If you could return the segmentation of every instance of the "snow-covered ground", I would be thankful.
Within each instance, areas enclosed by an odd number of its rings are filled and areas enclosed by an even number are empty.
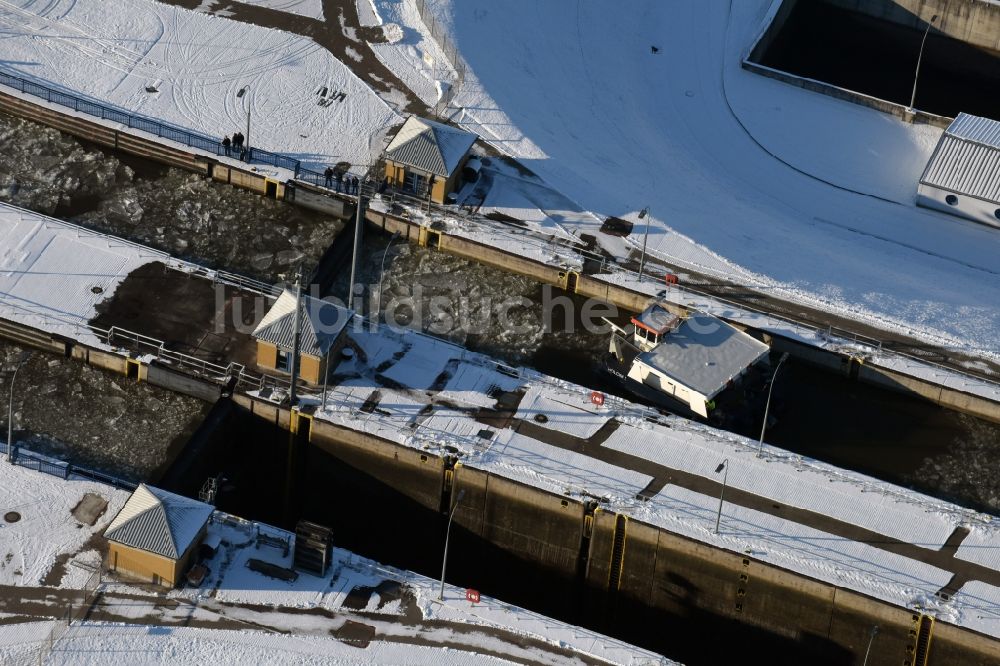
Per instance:
[[[236,0],[243,4],[247,4],[315,19],[324,20],[322,0]],[[208,0],[208,4],[212,6],[219,4],[219,0]],[[205,7],[204,4],[198,8],[202,11],[207,11],[212,7]]]
[[[549,184],[601,218],[610,214],[631,219],[646,205],[651,209],[650,249],[667,260],[924,340],[997,359],[1000,346],[1000,236],[995,230],[913,206],[917,177],[940,131],[906,124],[894,118],[751,74],[740,67],[741,58],[756,37],[773,1],[646,3],[632,11],[609,11],[603,4],[585,3],[569,8],[557,3],[521,0],[499,7],[487,0],[433,0],[440,25],[447,27],[470,69],[452,117],[537,173]],[[595,225],[565,224],[577,232],[597,233]]]
[[[518,209],[525,218],[551,219],[565,233],[593,233],[618,256],[634,247],[600,233],[598,223],[609,214],[634,219],[645,205],[651,209],[650,249],[665,259],[928,342],[995,359],[1000,358],[1000,236],[994,230],[912,205],[913,179],[937,136],[935,131],[745,72],[739,61],[764,24],[771,0],[732,3],[648,4],[629,12],[608,12],[604,5],[584,4],[568,10],[558,4],[520,0],[500,8],[483,0],[429,0],[437,27],[457,45],[469,69],[451,116],[533,170],[579,209],[525,196],[524,188],[501,188],[489,200],[487,210]],[[0,52],[14,72],[209,134],[224,134],[242,127],[245,109],[234,93],[249,81],[254,126],[250,143],[303,159],[310,167],[341,160],[364,164],[379,151],[384,134],[400,117],[344,64],[305,38],[143,0],[112,4],[89,0],[41,4],[21,0],[0,5],[0,25],[12,29]],[[412,2],[363,1],[356,3],[364,23],[400,26],[376,51],[422,97],[433,98],[450,68]],[[344,101],[330,106],[317,105],[316,92],[323,87],[348,92]]]
[[[382,135],[400,119],[393,110],[347,67],[311,39],[146,0],[124,0],[112,4],[101,0],[58,0],[46,3],[20,0],[0,3],[0,29],[6,31],[0,53],[6,71],[213,137],[245,130],[248,107],[252,118],[249,145],[296,157],[313,168],[343,160],[364,165],[380,150]],[[345,93],[342,101],[320,105],[322,90]],[[275,2],[286,10],[313,11],[311,3]],[[240,100],[235,93],[249,84],[251,90]]]
[[[377,58],[399,77],[402,82],[427,105],[433,107],[440,99],[443,87],[449,87],[456,84],[456,74],[446,54],[430,34],[430,30],[422,21],[414,0],[355,0],[359,19],[362,26],[381,26],[386,42],[368,44]]]
[[[226,664],[270,663],[281,664],[418,664],[599,663],[644,665],[673,663],[657,655],[585,629],[567,625],[488,597],[470,603],[462,589],[447,585],[443,600],[438,601],[438,582],[411,572],[390,568],[336,548],[327,574],[321,578],[300,572],[291,582],[259,573],[247,567],[251,560],[289,571],[293,557],[272,546],[255,546],[257,532],[289,540],[293,535],[271,527],[217,514],[207,533],[221,542],[216,554],[207,564],[211,572],[202,586],[170,591],[168,601],[154,591],[119,582],[105,583],[101,604],[87,620],[73,622],[57,641],[51,655],[39,655],[51,664],[133,664],[137,663]],[[77,560],[94,568],[101,560],[90,539],[105,528],[123,506],[129,494],[94,482],[60,479],[5,463],[0,466],[0,512],[18,511],[18,522],[0,522],[0,578],[5,602],[0,624],[0,663],[37,663],[38,651],[57,622],[32,619],[60,615],[64,610],[60,595],[37,588],[52,567],[59,567],[60,579],[44,582],[68,590],[81,589],[93,569],[75,566]],[[107,509],[94,526],[77,524],[70,512],[87,492],[107,499]]]
[[[96,315],[96,305],[113,294],[119,283],[132,271],[145,263],[170,259],[166,255],[141,246],[128,244],[118,239],[91,232],[62,223],[47,224],[49,218],[0,203],[0,315],[5,319],[60,334],[92,344],[99,344],[97,338],[85,328],[88,321]]]
[[[184,271],[203,270],[199,267],[172,258],[167,254],[117,238],[97,233],[35,213],[0,203],[0,318],[61,335],[95,346],[104,345],[86,325],[97,314],[96,305],[112,296],[122,280],[141,265],[159,261],[172,268]]]
[[[65,559],[65,575],[53,583],[71,587],[84,581],[88,572],[70,563],[72,559],[94,566],[94,550],[86,545],[92,536],[102,531],[122,507],[129,493],[103,484],[73,477],[67,480],[9,464],[5,457],[0,463],[0,585],[35,586],[40,584],[62,555]],[[70,513],[88,492],[98,495],[108,502],[107,509],[92,526],[81,523]],[[8,522],[2,517],[9,512],[17,512],[21,517],[15,522]]]

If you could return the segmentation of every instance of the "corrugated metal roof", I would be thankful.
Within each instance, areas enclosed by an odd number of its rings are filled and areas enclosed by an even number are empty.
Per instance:
[[[471,133],[411,115],[403,125],[386,149],[385,157],[395,162],[409,166],[446,178],[452,174],[476,140],[476,135]]]
[[[1000,150],[1000,122],[992,119],[980,117],[964,113],[960,113],[949,126],[945,133],[959,138],[980,143]]]
[[[332,303],[311,297],[305,295],[303,299],[304,305],[299,312],[300,322],[300,353],[314,356],[324,356],[351,319],[351,312]],[[256,338],[271,343],[286,351],[291,351],[294,346],[294,321],[291,316],[295,309],[296,298],[292,290],[284,290],[252,334]]]
[[[111,541],[173,559],[179,559],[191,544],[214,510],[211,505],[142,484],[140,484],[107,529],[104,536]]]
[[[1000,122],[967,114],[960,114],[953,122],[940,140],[920,180],[921,184],[935,187],[1000,204]]]

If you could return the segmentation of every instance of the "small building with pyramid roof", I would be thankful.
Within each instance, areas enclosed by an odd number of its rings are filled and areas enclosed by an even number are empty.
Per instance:
[[[351,319],[352,312],[331,302],[303,295],[299,309],[299,356],[297,369],[299,378],[313,384],[320,384],[326,376],[328,357],[339,352],[344,342],[343,333]],[[285,289],[255,329],[253,335],[257,342],[257,365],[263,369],[287,373],[291,371],[291,359],[294,348],[295,321],[293,317],[296,307],[296,296],[294,291]]]
[[[477,137],[473,133],[416,116],[410,116],[403,124],[385,150],[385,176],[388,184],[422,197],[430,197],[431,201],[444,204],[448,195],[456,190],[460,182],[462,171]]]
[[[109,543],[108,569],[139,580],[173,588],[189,567],[193,555],[204,536],[209,519],[215,509],[211,505],[141,483],[105,531],[105,536]]]

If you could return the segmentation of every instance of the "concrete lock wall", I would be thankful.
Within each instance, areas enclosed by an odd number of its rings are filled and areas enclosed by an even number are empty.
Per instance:
[[[622,599],[684,619],[707,617],[736,621],[803,644],[822,645],[859,657],[867,646],[873,624],[881,629],[872,647],[872,663],[903,663],[913,651],[918,613],[754,560],[752,555],[722,550],[633,519],[626,520],[619,577],[613,577],[613,549],[618,513],[598,508],[590,518],[583,503],[457,462],[451,470],[445,459],[323,421],[313,421],[309,441],[358,471],[371,476],[428,509],[438,511],[462,491],[464,500],[456,506],[455,524],[500,549],[568,579],[577,576],[582,555],[586,555],[588,564],[582,582],[595,590],[606,591],[619,579],[607,603]],[[941,623],[935,625],[928,665],[990,663],[998,642],[971,631]],[[288,430],[291,419],[288,409],[239,394],[233,400],[260,417]]]
[[[423,507],[436,511],[440,509],[443,491],[445,461],[437,456],[428,454],[320,420],[313,420],[309,442],[355,469],[378,479]]]
[[[934,15],[938,16],[933,29],[955,39],[989,50],[1000,51],[1000,5],[982,0],[822,0],[829,4],[915,29],[922,30]]]
[[[583,535],[584,507],[577,501],[541,492],[532,487],[464,465],[455,465],[453,493],[465,491],[462,502],[456,510],[455,522],[476,535],[505,551],[566,576],[575,575]]]

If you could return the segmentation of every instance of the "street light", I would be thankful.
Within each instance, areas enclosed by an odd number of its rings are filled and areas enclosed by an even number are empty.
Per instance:
[[[863,666],[867,666],[869,654],[875,637],[878,633],[879,629],[878,625],[873,625],[870,634],[870,639],[866,651],[863,663]]]
[[[384,266],[388,251],[392,244],[400,235],[400,231],[395,231],[384,251],[381,263],[379,278],[379,282],[377,304],[375,315],[376,320],[380,318],[381,304],[382,290],[384,271]]]
[[[250,153],[250,135],[251,115],[251,111],[249,98],[248,96],[246,102],[247,124],[247,129],[245,139],[246,153],[249,159]],[[249,92],[250,86],[246,85],[237,92],[236,97],[240,99]]]
[[[354,242],[350,275],[349,291],[347,301],[347,308],[352,310],[354,309],[355,289],[354,290],[357,269],[357,265],[363,231],[362,212],[364,204],[364,183],[371,177],[373,163],[366,166],[366,171],[359,186],[356,205],[357,209]]]
[[[782,354],[782,355],[778,363],[772,376],[765,407],[764,418],[762,426],[757,456],[759,458],[761,457],[764,437],[767,424],[769,410],[769,406],[773,389],[776,382],[777,375],[781,366],[790,355],[786,352]]]
[[[454,504],[451,509],[447,525],[441,578],[439,596],[439,601],[443,600],[445,581],[445,576],[447,561],[450,532],[452,521],[457,508],[465,493],[465,488],[459,491]]]
[[[17,360],[10,384],[10,391],[8,421],[7,451],[8,455],[8,462],[13,463],[14,459],[13,424],[13,401],[15,380],[18,372],[31,356],[31,351],[22,351]]]
[[[915,99],[917,91],[918,78],[919,76],[924,48],[930,28],[939,16],[935,14],[927,24],[925,30],[918,55],[910,104],[908,108],[910,112],[914,112]]]
[[[642,278],[643,274],[646,252],[648,237],[649,223],[645,223],[644,228],[644,234],[641,258],[639,269],[639,278]],[[649,213],[649,207],[644,207],[640,212],[638,216],[639,221],[647,217]]]
[[[728,457],[719,464],[715,470],[715,473],[724,472],[724,479],[720,495],[716,524],[714,533],[718,535],[720,526],[722,506],[723,508],[724,495],[728,478]]]

